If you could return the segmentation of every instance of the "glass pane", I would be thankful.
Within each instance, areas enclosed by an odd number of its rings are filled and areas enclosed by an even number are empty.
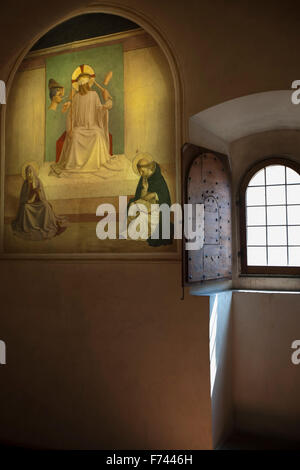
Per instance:
[[[264,227],[248,227],[247,230],[247,245],[266,245],[266,228]]]
[[[269,247],[268,250],[268,265],[271,266],[286,266],[287,264],[287,248],[285,247]]]
[[[265,218],[266,212],[265,207],[250,207],[248,208],[247,209],[247,225],[265,225],[266,223],[266,216]]]
[[[300,175],[295,171],[288,167],[287,168],[287,183],[290,184],[296,183],[300,183]]]
[[[246,193],[246,206],[251,205],[255,206],[260,205],[265,205],[265,189],[264,187],[260,188],[261,187],[256,188],[252,187],[248,187]]]
[[[300,226],[298,227],[288,227],[288,239],[289,245],[300,245]]]
[[[249,186],[265,185],[265,174],[264,169],[263,169],[259,171],[253,176],[248,185]]]
[[[268,227],[268,245],[287,245],[287,233],[286,226],[282,227]]]
[[[289,225],[300,224],[300,205],[298,206],[288,206],[287,211],[288,209],[288,223]]]
[[[285,184],[285,167],[282,165],[272,165],[266,167],[266,183],[267,185],[274,184]]]
[[[270,186],[272,187],[267,187],[267,203],[268,205],[285,204],[285,186]],[[255,188],[256,190],[259,188]]]
[[[287,186],[287,200],[288,204],[299,204],[300,202],[300,185],[290,185],[292,186]]]
[[[300,247],[290,247],[289,250],[289,265],[292,266],[300,266]]]
[[[247,262],[248,266],[262,266],[266,265],[266,247],[247,247]]]
[[[267,221],[268,225],[285,225],[286,223],[286,207],[284,206],[270,206],[272,207],[267,207]]]

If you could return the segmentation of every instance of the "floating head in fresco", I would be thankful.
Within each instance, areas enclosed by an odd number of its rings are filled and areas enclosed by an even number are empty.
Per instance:
[[[64,94],[64,87],[58,84],[54,79],[50,79],[48,85],[49,91],[49,95],[51,102],[49,109],[50,110],[56,111],[58,104],[60,104],[63,98]]]

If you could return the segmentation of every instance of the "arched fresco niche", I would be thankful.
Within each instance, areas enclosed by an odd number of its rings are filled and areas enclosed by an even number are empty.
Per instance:
[[[24,58],[11,84],[6,113],[4,222],[3,227],[3,252],[8,255],[33,256],[46,255],[121,256],[172,257],[178,254],[177,240],[150,242],[146,236],[139,240],[120,239],[118,227],[120,211],[119,196],[126,196],[128,202],[133,199],[139,200],[146,193],[156,193],[160,203],[177,201],[176,187],[177,183],[176,156],[178,149],[176,142],[176,105],[174,81],[166,56],[152,36],[137,25],[115,15],[95,13],[80,16],[59,25],[38,41]],[[117,225],[116,239],[99,239],[96,234],[97,223],[107,214],[96,215],[97,206],[110,203],[115,209]],[[146,178],[140,168],[145,166],[149,171]]]

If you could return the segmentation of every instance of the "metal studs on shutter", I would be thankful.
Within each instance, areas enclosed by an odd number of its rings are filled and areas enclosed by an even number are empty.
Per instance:
[[[187,177],[186,193],[185,202],[196,204],[204,204],[204,244],[202,248],[198,250],[191,250],[185,253],[186,259],[186,283],[231,277],[231,188],[229,174],[226,164],[227,157],[210,152],[199,154],[192,160]],[[196,223],[193,219],[193,227]]]

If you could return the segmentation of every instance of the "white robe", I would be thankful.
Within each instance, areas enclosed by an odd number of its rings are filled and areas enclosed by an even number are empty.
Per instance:
[[[112,158],[109,152],[108,111],[112,106],[111,98],[102,105],[99,97],[96,91],[90,91],[84,95],[77,93],[73,98],[72,105],[68,112],[67,121],[67,135],[64,143],[59,162],[51,166],[53,173],[59,176],[67,176],[72,174],[87,173],[98,173],[103,167],[109,170],[118,171],[123,170],[116,158]]]

